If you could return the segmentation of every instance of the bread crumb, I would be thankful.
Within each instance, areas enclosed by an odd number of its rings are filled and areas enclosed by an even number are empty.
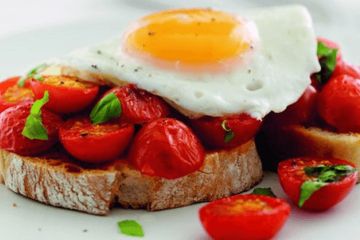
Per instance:
[[[13,207],[17,207],[17,204],[15,203],[12,204]]]
[[[89,231],[87,229],[83,229],[83,231],[81,232],[87,233]]]

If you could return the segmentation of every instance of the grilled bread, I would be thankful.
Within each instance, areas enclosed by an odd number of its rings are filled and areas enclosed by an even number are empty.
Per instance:
[[[112,206],[116,204],[126,208],[143,208],[153,211],[184,206],[197,202],[209,201],[239,193],[249,189],[261,180],[263,175],[261,162],[256,150],[255,144],[253,140],[230,150],[213,151],[208,153],[201,169],[186,176],[175,179],[167,179],[159,177],[145,176],[124,161],[120,160],[105,165],[94,167],[81,164],[71,159],[62,152],[56,152],[37,157],[25,157],[0,149],[0,175],[3,179],[4,184],[11,190],[22,195],[46,204],[86,212],[91,214],[102,215],[107,214]]]

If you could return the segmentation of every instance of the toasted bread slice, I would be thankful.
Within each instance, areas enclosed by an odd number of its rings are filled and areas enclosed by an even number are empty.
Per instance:
[[[262,169],[261,162],[256,150],[255,144],[253,140],[231,150],[215,151],[207,154],[204,164],[200,170],[183,177],[171,180],[158,177],[145,176],[121,160],[96,168],[91,168],[59,156],[33,157],[25,157],[0,149],[0,170],[6,186],[13,191],[33,199],[50,205],[72,209],[100,215],[107,214],[112,205],[117,202],[123,207],[140,208],[145,208],[149,210],[159,210],[189,205],[194,202],[209,201],[224,197],[244,191],[252,187],[262,179]]]
[[[314,127],[309,127],[309,128],[299,125],[292,125],[290,126],[283,127],[276,132],[277,133],[271,132],[273,138],[267,142],[273,156],[274,157],[280,160],[292,157],[304,156],[325,157],[337,158],[347,160],[355,164],[360,171],[360,134],[338,133]]]

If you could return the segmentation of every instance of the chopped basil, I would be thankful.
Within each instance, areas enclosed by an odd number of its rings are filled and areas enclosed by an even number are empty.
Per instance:
[[[142,237],[144,236],[144,233],[142,227],[137,221],[133,220],[125,220],[118,222],[118,227],[121,233],[122,233],[129,236]]]
[[[30,110],[30,113],[26,120],[22,133],[23,136],[31,140],[37,139],[38,140],[48,140],[48,136],[47,131],[43,125],[41,115],[41,109],[49,100],[49,94],[47,90],[44,94],[43,98],[35,101],[32,106]]]
[[[90,114],[90,117],[93,124],[98,124],[106,122],[112,119],[120,116],[122,111],[121,104],[121,103],[117,97],[114,93],[110,93],[105,96],[95,105]]]
[[[42,76],[39,75],[38,72],[45,68],[48,65],[44,64],[42,64],[32,69],[24,76],[19,79],[18,83],[17,83],[19,87],[23,87],[25,85],[25,81],[30,78],[34,77],[37,80],[42,80]]]
[[[227,120],[223,120],[221,124],[221,126],[225,132],[224,141],[226,143],[230,142],[235,136],[235,134],[232,130],[232,129],[227,126]]]
[[[260,195],[264,195],[272,197],[276,197],[276,196],[273,192],[271,188],[255,188],[252,193],[253,194]]]
[[[310,181],[305,181],[301,186],[300,195],[298,205],[301,208],[304,204],[312,195],[315,192],[321,188],[327,185],[328,184],[320,181],[314,181],[308,180]]]
[[[331,165],[333,166],[317,165],[319,166],[305,167],[304,170],[305,174],[313,179],[304,182],[301,187],[300,192],[300,196],[298,204],[299,207],[302,207],[303,205],[312,195],[314,193],[321,188],[332,182],[340,181],[345,177],[356,171],[356,169],[348,165]]]
[[[329,80],[336,66],[336,60],[338,49],[334,48],[327,47],[324,43],[320,42],[318,42],[317,51],[317,53],[321,67],[321,71],[315,74],[316,79],[320,82],[318,83],[324,84]]]

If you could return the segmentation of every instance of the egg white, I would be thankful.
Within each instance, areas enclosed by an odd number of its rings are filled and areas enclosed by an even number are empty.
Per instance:
[[[307,9],[301,6],[285,6],[287,7],[266,8],[241,14],[255,23],[258,36],[257,45],[251,53],[244,55],[240,65],[221,72],[188,72],[160,67],[128,55],[121,51],[122,38],[117,38],[95,46],[76,51],[65,57],[49,61],[50,68],[46,70],[48,75],[57,68],[64,74],[76,75],[85,80],[94,81],[108,81],[116,85],[121,85],[125,83],[134,83],[140,88],[162,97],[183,112],[192,113],[197,116],[205,115],[210,116],[220,116],[243,113],[247,113],[256,118],[260,119],[270,112],[281,112],[289,105],[297,100],[309,84],[311,73],[319,71],[320,67],[316,55],[316,37],[313,30],[312,21]]]

